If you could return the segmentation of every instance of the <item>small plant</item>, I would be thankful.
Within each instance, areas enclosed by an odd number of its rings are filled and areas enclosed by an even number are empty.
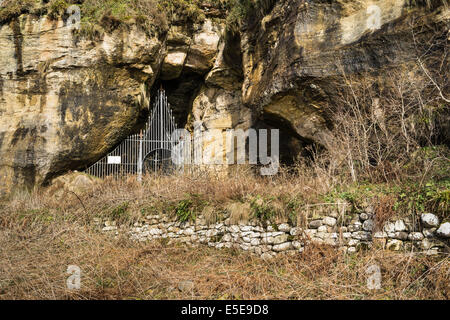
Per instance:
[[[129,203],[127,202],[123,202],[112,210],[110,214],[110,218],[113,220],[117,221],[121,220],[120,221],[126,220],[128,217],[128,211]]]
[[[189,199],[183,199],[185,200],[181,200],[175,208],[175,213],[178,218],[181,222],[185,222],[191,220],[195,220],[195,213],[192,208],[192,201]]]
[[[257,196],[256,198],[252,200],[251,205],[251,207],[253,211],[255,217],[263,221],[268,221],[272,219],[272,218],[276,216],[276,210],[272,207],[271,202],[274,199],[270,199],[266,200],[261,198],[262,197]]]
[[[175,207],[175,213],[178,218],[181,222],[191,221],[195,221],[196,217],[196,211],[200,212],[204,207],[208,203],[202,199],[200,195],[196,194],[189,194],[187,198],[180,201],[178,203]]]

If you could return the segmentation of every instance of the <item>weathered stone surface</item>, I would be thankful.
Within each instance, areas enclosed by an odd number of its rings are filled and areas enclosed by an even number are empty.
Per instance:
[[[429,6],[404,0],[386,1],[325,1],[279,0],[263,14],[255,12],[238,35],[232,36],[225,32],[223,23],[207,19],[199,25],[171,25],[168,35],[152,38],[132,23],[127,30],[119,28],[94,41],[75,36],[63,19],[56,20],[25,14],[0,27],[0,92],[0,180],[0,195],[4,195],[14,185],[40,185],[69,170],[80,169],[96,161],[136,128],[139,118],[148,106],[150,88],[156,80],[161,80],[171,88],[170,100],[181,120],[189,126],[195,121],[203,121],[208,129],[248,128],[260,120],[282,124],[298,137],[327,146],[332,135],[332,120],[326,108],[327,100],[333,99],[335,89],[329,80],[342,78],[342,65],[347,74],[386,69],[416,59],[410,25],[414,13],[420,13],[420,37],[428,38],[434,27],[447,30],[447,12],[435,4]],[[221,135],[204,146],[207,155],[213,155]]]
[[[429,228],[438,227],[439,225],[439,218],[435,215],[431,213],[423,213],[421,216],[421,220],[425,227]]]
[[[386,248],[389,250],[393,251],[397,251],[401,250],[403,246],[403,242],[400,240],[391,240],[387,242]]]
[[[285,224],[281,224],[278,226],[278,230],[282,232],[290,232],[291,228],[291,226],[288,226],[290,225],[283,223]]]
[[[354,223],[348,226],[348,230],[349,232],[353,232],[360,231],[362,228],[362,224],[358,221],[359,222],[354,222]]]
[[[315,220],[310,222],[309,222],[308,226],[310,227],[308,228],[315,229],[316,229],[320,227],[321,225],[322,227],[322,220]]]
[[[166,80],[170,80],[178,78],[180,76],[183,69],[187,53],[182,51],[177,51],[175,52],[170,52],[165,58],[163,62],[161,74],[162,79]]]
[[[399,232],[395,232],[393,238],[400,240],[407,240],[408,238],[408,234],[407,232],[397,231]]]
[[[83,173],[77,172],[73,172],[64,175],[57,178],[53,181],[51,186],[46,190],[47,193],[57,198],[68,196],[67,193],[74,193],[78,195],[83,193],[89,190],[97,183],[99,179],[93,177]]]
[[[361,240],[365,240],[366,241],[371,239],[372,237],[371,233],[370,232],[362,231],[352,232],[352,237],[355,239]]]
[[[272,250],[276,252],[280,252],[292,249],[293,247],[291,242],[287,242],[279,244],[273,246],[272,249]]]
[[[323,219],[323,223],[328,226],[332,227],[336,225],[337,220],[334,218],[330,217],[326,217]]]
[[[397,222],[396,220],[394,224],[395,230],[395,231],[399,232],[403,231],[407,231],[408,229],[404,221],[402,220],[397,220]]]
[[[151,67],[157,68],[161,47],[160,43],[135,27],[126,32],[117,31],[105,36],[102,41],[94,42],[82,39],[77,40],[69,27],[62,19],[52,20],[45,16],[23,15],[9,23],[0,26],[0,75],[1,80],[0,93],[0,177],[2,181],[0,193],[5,194],[13,185],[29,187],[47,182],[60,173],[86,165],[95,161],[131,132],[142,110],[148,106],[145,84],[151,84],[155,78]],[[22,40],[16,43],[17,36]]]
[[[446,223],[442,223],[438,229],[437,228],[436,234],[441,237],[448,238],[450,238],[450,222],[444,222]]]
[[[374,229],[375,225],[373,220],[369,219],[367,220],[365,220],[362,226],[363,230],[368,231],[372,231]]]
[[[368,214],[363,212],[363,214],[362,212],[359,216],[361,221],[365,221],[365,220],[369,219],[369,215]]]
[[[273,243],[276,244],[280,244],[287,241],[288,237],[288,235],[286,234],[281,234],[283,235],[276,236],[274,239]]]
[[[387,1],[348,1],[344,0],[330,1],[281,0],[275,3],[274,8],[249,25],[242,35],[243,62],[244,68],[243,102],[260,110],[268,117],[280,118],[289,123],[299,136],[327,146],[332,134],[327,124],[327,111],[324,105],[327,96],[332,95],[333,89],[327,80],[336,77],[342,77],[342,69],[348,74],[379,69],[415,60],[414,39],[404,34],[411,30],[410,25],[413,11],[425,11],[421,2],[412,6],[410,1],[403,0]],[[438,9],[427,16],[429,24],[441,22],[440,27],[447,29]]]
[[[419,241],[424,239],[424,235],[422,233],[418,232],[412,232],[408,235],[408,239],[412,241]]]

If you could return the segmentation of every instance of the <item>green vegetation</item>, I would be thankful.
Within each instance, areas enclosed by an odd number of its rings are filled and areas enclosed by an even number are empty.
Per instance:
[[[174,206],[174,211],[179,221],[184,222],[191,221],[195,221],[198,212],[202,212],[201,211],[207,203],[207,202],[203,200],[201,196],[197,194],[188,194],[186,199],[181,200]]]
[[[225,19],[229,29],[236,31],[243,20],[251,14],[258,12],[267,12],[276,1],[270,0],[50,0],[47,4],[39,0],[5,0],[4,7],[0,9],[0,23],[4,23],[24,13],[29,13],[39,15],[46,14],[55,19],[60,16],[68,16],[66,10],[70,5],[75,4],[81,8],[81,34],[93,36],[107,30],[134,22],[150,33],[157,33],[166,32],[170,24],[183,24],[202,23],[208,15],[214,19]]]
[[[119,205],[113,208],[109,215],[110,219],[117,221],[122,221],[127,220],[128,216],[128,210],[129,204],[128,202],[124,202]]]
[[[372,184],[368,183],[362,183],[343,186],[339,186],[332,191],[323,196],[322,201],[329,203],[335,202],[339,199],[349,202],[355,210],[360,210],[368,201],[379,200],[373,202],[383,205],[381,199],[391,199],[390,207],[392,214],[405,215],[416,215],[425,212],[432,212],[440,216],[440,219],[445,221],[449,218],[450,206],[450,179],[446,179],[441,181],[429,181],[425,183],[411,182],[398,185],[387,183]]]
[[[256,197],[256,198],[251,201],[251,207],[253,211],[254,216],[259,219],[266,222],[271,220],[277,215],[277,211],[275,209],[272,204],[273,198],[264,199],[259,196]]]

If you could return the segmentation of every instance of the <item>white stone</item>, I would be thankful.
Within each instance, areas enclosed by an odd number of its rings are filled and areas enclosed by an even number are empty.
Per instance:
[[[364,222],[362,226],[363,230],[367,231],[371,231],[373,230],[375,225],[373,220],[371,219],[369,219],[365,221]]]
[[[388,236],[386,232],[382,231],[377,231],[379,232],[375,232],[373,236],[373,238],[386,238]]]
[[[436,248],[430,248],[432,249],[428,249],[426,252],[427,255],[435,255],[439,254],[439,250]]]
[[[325,244],[332,246],[336,246],[338,243],[336,239],[330,238],[325,238],[324,241]]]
[[[117,227],[115,226],[107,226],[103,228],[102,231],[110,231],[117,230]]]
[[[351,238],[351,232],[343,232],[343,238],[348,239],[346,238]]]
[[[261,241],[257,238],[255,238],[251,240],[250,244],[253,246],[259,246]]]
[[[347,253],[351,253],[349,254],[353,253],[356,253],[357,250],[355,249],[357,248],[352,246],[347,249]]]
[[[394,225],[395,227],[395,231],[405,231],[407,230],[407,226],[405,224],[403,220],[397,220]]]
[[[362,224],[358,221],[353,223],[348,226],[348,231],[353,232],[360,231],[362,227]]]
[[[300,249],[302,247],[302,243],[299,241],[293,241],[292,244],[295,249]]]
[[[301,232],[302,231],[301,228],[295,227],[293,228],[291,228],[290,231],[290,235],[295,236],[299,235]]]
[[[403,242],[401,240],[397,240],[395,239],[393,240],[389,240],[386,246],[386,247],[388,250],[397,251],[401,250],[403,246]]]
[[[315,235],[315,237],[322,239],[324,239],[327,235],[327,233],[323,232],[317,232]]]
[[[331,217],[325,217],[323,220],[323,222],[324,224],[332,227],[336,225],[337,220],[335,218]]]
[[[394,232],[395,230],[395,224],[390,222],[389,222],[385,224],[384,227],[384,231],[388,233],[390,232]]]
[[[270,244],[274,243],[274,238],[272,237],[262,237],[262,243],[266,244]]]
[[[288,237],[288,235],[287,234],[283,234],[281,235],[280,235],[274,238],[274,239],[273,243],[276,244],[280,244],[287,241]]]
[[[352,237],[359,240],[370,240],[371,238],[371,234],[370,232],[362,231],[352,232]]]
[[[211,229],[206,231],[206,235],[207,237],[211,237],[217,235],[218,233],[218,231],[214,229]]]
[[[314,237],[310,240],[314,243],[319,244],[323,244],[324,242],[324,240],[320,238]]]
[[[240,230],[244,232],[251,231],[252,231],[252,226],[242,226],[241,225]]]
[[[328,236],[329,238],[334,239],[338,239],[339,238],[339,234],[337,233],[330,233]]]
[[[289,232],[291,228],[288,224],[282,223],[284,224],[280,224],[278,227],[278,230],[284,232]]]
[[[421,244],[421,248],[425,250],[429,249],[435,246],[436,246],[437,243],[436,242],[426,238],[422,240]]]
[[[284,243],[278,244],[273,246],[272,249],[274,251],[278,252],[285,251],[291,249],[292,249],[292,243],[290,242],[286,242]]]
[[[269,260],[273,259],[273,256],[268,252],[266,252],[262,254],[261,257],[263,260]]]
[[[228,234],[226,234],[222,237],[222,241],[224,242],[228,242],[231,241],[231,237],[232,238],[230,234],[226,233]]]
[[[327,226],[323,225],[321,226],[316,230],[321,233],[326,232],[327,232]]]
[[[435,215],[431,213],[423,213],[421,216],[421,220],[425,227],[437,227],[439,224],[439,218]]]
[[[408,239],[411,241],[419,241],[424,239],[424,235],[420,232],[413,232],[408,235]]]
[[[438,236],[448,238],[450,237],[450,222],[444,222],[446,223],[442,223],[436,232]]]
[[[368,214],[363,212],[363,213],[360,214],[359,217],[361,221],[365,221],[365,220],[369,219],[369,215]]]

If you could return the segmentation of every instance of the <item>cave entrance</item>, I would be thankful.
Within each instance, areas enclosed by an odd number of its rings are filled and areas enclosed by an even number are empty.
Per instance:
[[[128,175],[138,175],[139,180],[144,173],[159,172],[157,173],[168,174],[174,172],[175,166],[172,161],[172,153],[181,142],[171,138],[177,127],[171,108],[164,90],[160,88],[157,93],[153,108],[149,115],[145,128],[138,134],[133,134],[120,143],[114,150],[85,170],[86,173],[101,178],[108,176],[118,177]]]

